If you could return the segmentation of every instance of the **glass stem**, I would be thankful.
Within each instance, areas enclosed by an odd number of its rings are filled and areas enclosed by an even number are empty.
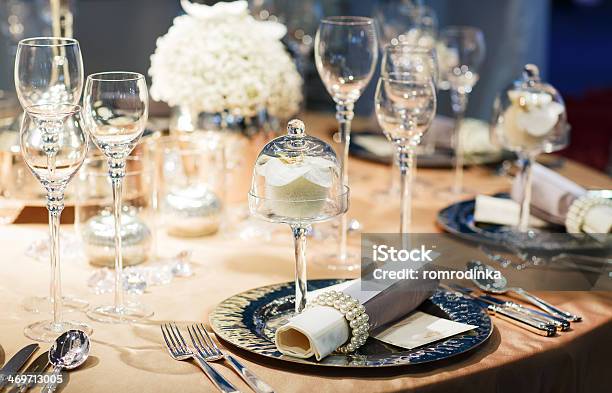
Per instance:
[[[401,187],[400,231],[401,234],[407,234],[409,231],[411,220],[411,202],[412,176],[413,172],[412,170],[414,158],[414,150],[410,146],[400,145],[398,148],[398,159],[400,171]]]
[[[61,281],[60,256],[60,221],[61,213],[64,207],[64,189],[49,189],[47,195],[47,206],[49,214],[50,248],[51,276],[51,298],[53,305],[53,322],[54,326],[59,327],[62,322],[62,304]]]
[[[531,194],[532,176],[532,170],[533,156],[528,154],[519,156],[520,168],[520,178],[522,194],[522,198],[520,208],[520,213],[518,229],[521,232],[527,232],[529,228]]]
[[[121,311],[124,305],[123,298],[122,272],[123,270],[122,250],[121,227],[122,199],[122,182],[125,175],[125,161],[117,159],[109,159],[109,174],[112,182],[113,204],[114,226],[115,260],[115,284],[114,305],[116,311]]]
[[[295,314],[299,313],[303,311],[306,305],[307,283],[306,248],[306,244],[307,240],[306,235],[309,229],[309,226],[295,225],[291,226],[293,232],[295,249]]]
[[[466,93],[458,91],[457,89],[451,89],[450,93],[451,99],[451,104],[455,119],[453,135],[453,141],[455,160],[454,158],[455,173],[453,189],[453,193],[457,195],[461,194],[463,186],[463,172],[464,162],[463,145],[461,133],[461,128],[468,101],[468,97]]]
[[[341,141],[343,145],[342,166],[342,184],[348,187],[349,183],[348,172],[348,162],[350,142],[351,124],[354,114],[353,110],[354,106],[352,103],[342,105],[338,104],[336,107],[336,118],[338,122]],[[347,259],[348,225],[348,215],[346,213],[341,216],[339,254],[340,261],[345,261]]]
[[[394,197],[400,193],[401,183],[401,174],[399,160],[399,155],[394,153],[392,160],[392,165],[390,173],[389,191],[389,195]]]

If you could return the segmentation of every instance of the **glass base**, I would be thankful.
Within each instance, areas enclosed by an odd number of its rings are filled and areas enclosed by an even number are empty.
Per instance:
[[[346,255],[342,257],[337,253],[328,253],[320,255],[314,255],[312,259],[314,264],[325,267],[326,269],[334,271],[353,271],[359,269],[361,265],[360,253],[356,252],[353,252],[349,250]]]
[[[436,191],[436,197],[444,200],[451,201],[458,201],[467,199],[475,197],[479,192],[476,190],[463,186],[458,190],[453,187],[455,186],[450,186],[441,188]]]
[[[31,297],[24,299],[23,306],[26,311],[33,313],[52,313],[53,309],[53,300],[48,296],[44,297]],[[62,297],[62,310],[66,312],[85,311],[89,307],[89,303],[84,300],[67,296]]]
[[[49,320],[44,321],[39,321],[27,326],[24,330],[24,335],[29,338],[35,341],[50,343],[54,342],[61,334],[69,330],[80,330],[91,336],[93,332],[93,329],[85,323],[73,321],[64,321],[57,324]]]
[[[401,197],[401,191],[399,187],[390,187],[386,189],[379,189],[374,191],[372,195],[377,202],[385,202],[400,201]],[[418,198],[424,197],[433,190],[433,185],[427,181],[416,179],[413,180],[411,194],[413,199]]]
[[[129,303],[118,308],[114,305],[104,306],[99,306],[87,312],[87,316],[93,320],[105,323],[113,323],[117,324],[122,323],[133,323],[145,320],[154,315],[153,311],[141,304],[135,303]]]
[[[249,216],[248,209],[244,215],[242,210],[237,208],[235,212],[228,212],[228,218],[222,225],[220,229],[223,237],[227,239],[234,239],[238,238],[249,241],[253,240],[258,241],[269,242],[272,240],[273,234],[279,230],[279,226],[276,224],[263,221],[250,216]]]

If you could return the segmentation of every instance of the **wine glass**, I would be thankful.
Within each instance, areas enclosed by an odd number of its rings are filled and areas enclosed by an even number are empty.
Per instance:
[[[64,193],[66,186],[82,165],[87,153],[88,140],[81,128],[80,107],[72,104],[39,104],[26,107],[20,133],[20,141],[21,153],[27,166],[47,191],[47,206],[49,213],[51,272],[51,296],[53,300],[53,320],[36,322],[26,327],[24,332],[27,337],[37,341],[52,342],[59,335],[67,330],[79,329],[92,334],[92,329],[84,323],[63,320],[62,315],[61,280],[59,245],[60,216],[64,206]]]
[[[23,108],[44,104],[68,104],[77,105],[81,98],[83,83],[83,62],[79,42],[75,39],[56,37],[37,37],[21,40],[18,45],[15,58],[14,81],[18,98]],[[24,304],[26,310],[38,313],[53,310],[53,295],[42,297],[30,297],[25,299]],[[66,311],[83,310],[89,306],[86,301],[69,296],[63,296],[62,301]],[[62,120],[66,117],[58,115],[57,119],[45,122],[44,126],[48,128],[49,133],[60,130],[64,125]],[[69,122],[68,126],[72,126],[76,122]]]
[[[85,88],[83,116],[84,127],[95,144],[108,160],[109,172],[113,195],[114,236],[115,250],[115,277],[114,304],[96,307],[88,312],[88,316],[95,320],[108,323],[117,323],[136,322],[149,317],[154,313],[139,303],[124,303],[123,296],[122,274],[123,268],[122,251],[121,247],[122,185],[126,170],[126,160],[140,139],[144,131],[148,117],[148,92],[144,75],[131,72],[103,72],[88,76]]]
[[[381,48],[388,44],[394,45],[401,44],[407,44],[429,48],[435,47],[438,30],[438,20],[435,11],[430,7],[403,0],[387,0],[383,1],[378,1],[374,10],[375,19],[379,22],[379,36]]]
[[[366,17],[346,16],[323,18],[320,25],[315,38],[315,61],[318,72],[327,90],[336,104],[336,118],[339,124],[339,133],[343,144],[342,167],[342,180],[344,185],[348,187],[349,183],[348,174],[348,161],[350,138],[351,122],[354,116],[354,104],[359,98],[370,81],[374,72],[378,57],[377,35],[374,20]],[[348,219],[344,214],[341,219],[339,253],[331,256],[330,260],[325,262],[330,269],[353,269],[360,264],[357,255],[347,252]]]
[[[304,122],[294,119],[289,122],[286,135],[274,139],[267,144],[258,155],[253,172],[251,188],[248,195],[250,212],[255,216],[267,221],[288,224],[292,228],[295,250],[295,314],[300,313],[306,307],[307,282],[306,275],[306,236],[313,223],[326,221],[346,212],[348,205],[348,188],[342,184],[340,166],[335,152],[328,144],[316,138],[306,135]]]
[[[455,122],[453,135],[455,178],[450,194],[455,197],[464,192],[463,185],[463,174],[464,156],[460,131],[468,101],[468,97],[479,78],[479,70],[485,55],[485,44],[483,32],[475,27],[465,26],[453,26],[444,29],[441,33],[441,49],[444,53],[438,53],[441,67],[441,78],[447,82],[450,88],[451,105],[455,118]]]
[[[83,64],[79,41],[69,38],[47,37],[38,38],[30,38],[20,41],[17,49],[15,67],[15,84],[19,101],[24,108],[34,105],[43,104],[67,103],[76,105],[80,101],[83,85]]]
[[[249,0],[249,7],[254,17],[259,20],[280,22],[287,27],[287,34],[285,37],[288,46],[295,55],[296,65],[301,75],[304,76],[306,63],[314,45],[314,36],[320,20],[324,13],[322,4],[320,0],[303,0],[299,1],[291,0]]]
[[[495,100],[493,121],[490,128],[491,139],[517,154],[520,165],[519,179],[522,193],[518,231],[523,233],[529,231],[529,226],[531,191],[531,179],[532,163],[538,154],[544,152],[549,153],[564,148],[568,143],[570,127],[567,123],[567,117],[564,103],[562,98],[556,89],[550,85],[541,81],[538,67],[532,64],[527,64],[524,68],[521,78],[502,91]]]
[[[436,88],[439,80],[439,71],[436,52],[435,48],[430,48],[407,43],[386,44],[383,51],[383,58],[381,64],[381,76],[385,77],[392,73],[399,75],[411,75],[414,73],[424,73],[430,75]],[[387,190],[382,192],[383,197],[387,198],[391,196],[395,197],[401,193],[401,178],[398,157],[396,156],[392,161],[390,185]],[[412,167],[413,189],[417,186],[415,174],[417,165],[415,155]],[[430,143],[426,143],[425,151],[431,152],[435,149],[435,145],[430,145],[435,139],[429,138]]]
[[[437,102],[435,85],[429,73],[389,73],[378,80],[375,98],[375,109],[378,121],[386,137],[396,145],[401,177],[401,194],[400,233],[404,234],[408,233],[411,219],[411,200],[412,168],[417,147],[420,143],[423,135],[428,129],[435,116]]]

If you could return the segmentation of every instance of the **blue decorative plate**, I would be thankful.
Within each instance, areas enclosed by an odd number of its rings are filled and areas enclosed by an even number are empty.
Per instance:
[[[411,350],[396,347],[371,338],[356,353],[348,355],[332,354],[317,362],[315,358],[301,359],[280,354],[274,343],[274,332],[294,310],[294,283],[283,283],[253,289],[231,297],[220,303],[210,316],[211,325],[218,338],[244,350],[267,357],[295,363],[332,367],[385,367],[421,364],[437,361],[461,354],[473,349],[487,340],[491,334],[493,326],[490,317],[477,304],[470,300],[445,291],[439,290],[419,308],[423,311],[459,322],[479,326],[471,331]],[[343,280],[310,280],[307,289],[314,290],[337,284]]]
[[[570,253],[589,254],[610,252],[612,248],[612,236],[601,235],[598,239],[585,234],[568,234],[562,226],[551,224],[550,226],[526,233],[519,233],[514,228],[502,225],[482,223],[476,223],[474,219],[475,199],[471,199],[453,204],[443,209],[438,213],[437,222],[444,230],[465,240],[494,247],[504,247],[536,254],[556,254],[566,252]],[[509,198],[509,194],[501,193],[493,196]]]

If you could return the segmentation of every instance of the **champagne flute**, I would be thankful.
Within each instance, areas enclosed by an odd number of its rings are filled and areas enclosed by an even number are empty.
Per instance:
[[[375,100],[375,108],[378,121],[387,138],[396,145],[401,177],[401,194],[400,233],[404,234],[408,233],[411,219],[411,202],[412,168],[417,147],[420,143],[423,135],[429,128],[436,112],[436,90],[431,76],[427,73],[407,73],[391,73],[380,78],[377,85]]]
[[[70,104],[40,104],[26,107],[20,133],[20,141],[21,153],[27,166],[47,191],[47,208],[49,212],[51,275],[51,296],[53,300],[53,320],[36,322],[27,326],[24,331],[25,336],[37,341],[52,342],[59,335],[68,330],[79,329],[91,334],[93,329],[83,323],[62,320],[60,253],[59,242],[60,218],[64,205],[64,193],[66,186],[81,166],[86,156],[88,143],[85,135],[81,128],[79,115],[81,107]]]
[[[348,187],[349,183],[348,174],[348,161],[350,138],[351,122],[354,116],[354,104],[359,98],[370,81],[374,72],[378,57],[378,46],[376,30],[374,20],[366,17],[346,16],[337,16],[323,19],[316,34],[315,41],[315,61],[318,72],[328,92],[336,104],[336,118],[339,124],[339,131],[344,150],[342,156],[342,176],[343,184]],[[347,251],[348,219],[345,213],[341,218],[339,251],[337,255],[331,255],[332,260],[326,263],[329,268],[353,270],[359,263],[357,255],[349,255]]]
[[[22,40],[18,45],[15,58],[14,81],[18,98],[23,108],[46,104],[68,104],[77,105],[81,98],[83,83],[83,62],[79,42],[75,39],[56,37],[36,37]],[[33,312],[52,311],[54,307],[53,302],[53,286],[50,290],[51,296],[25,298],[24,305],[26,309]],[[66,296],[61,299],[67,311],[82,310],[88,308],[88,303],[83,300]],[[47,130],[48,134],[59,132],[64,126],[63,122],[66,116],[58,115],[57,119],[48,120],[41,123]],[[54,107],[48,107],[51,112]],[[69,126],[75,123],[70,121]]]
[[[453,137],[455,175],[451,193],[454,197],[459,196],[463,191],[463,174],[464,156],[462,144],[461,128],[468,101],[468,97],[479,78],[478,72],[485,55],[485,43],[482,31],[476,28],[467,26],[452,26],[443,30],[441,34],[442,47],[444,52],[444,61],[441,60],[443,77],[450,87],[451,105],[455,118]]]
[[[148,92],[144,75],[132,72],[103,72],[88,76],[85,88],[83,119],[85,129],[95,144],[108,160],[113,196],[113,204],[115,247],[115,275],[114,304],[100,306],[88,312],[88,316],[95,320],[108,323],[123,323],[136,322],[149,317],[154,313],[139,303],[124,303],[122,274],[123,266],[121,243],[122,183],[126,170],[126,160],[140,139],[144,131],[148,117]]]

